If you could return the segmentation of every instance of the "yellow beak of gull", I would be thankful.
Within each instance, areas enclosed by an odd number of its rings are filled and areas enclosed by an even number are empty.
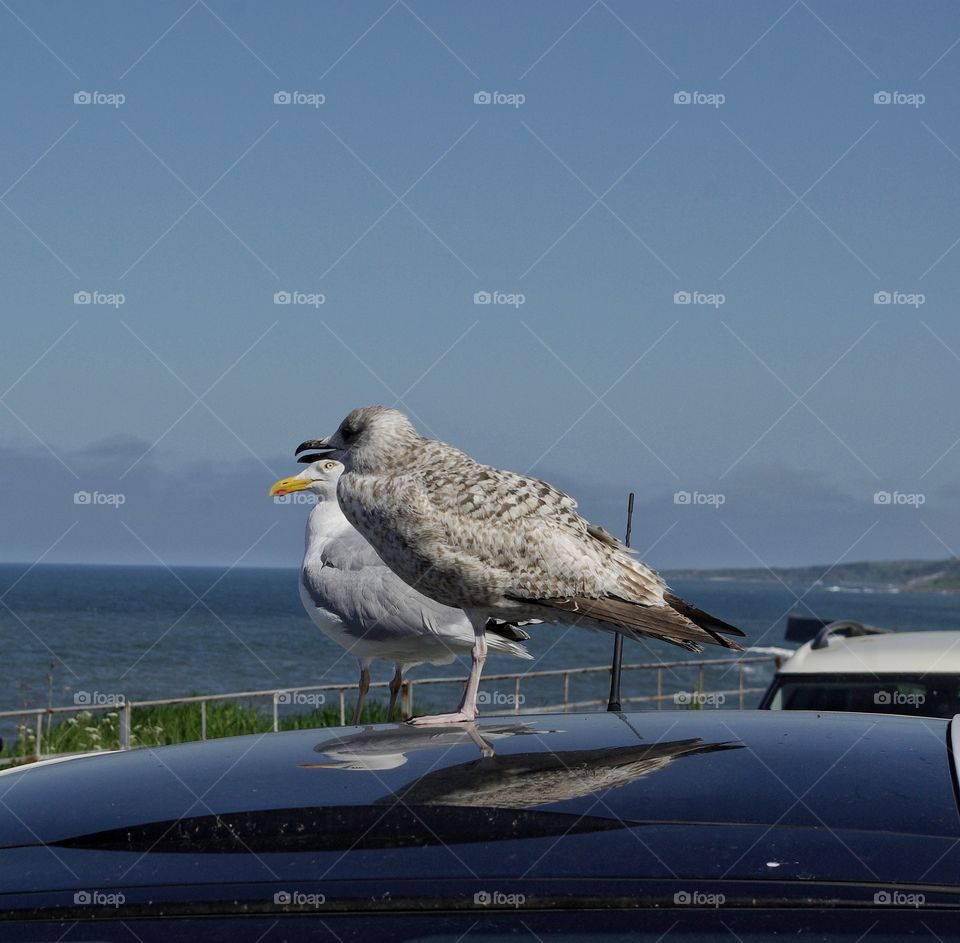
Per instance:
[[[278,481],[271,486],[269,493],[269,497],[276,497],[299,491],[305,490],[312,484],[309,480],[296,477],[288,477]]]

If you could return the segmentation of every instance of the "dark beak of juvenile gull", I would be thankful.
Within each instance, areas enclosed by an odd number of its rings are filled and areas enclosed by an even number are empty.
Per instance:
[[[330,446],[327,439],[315,439],[313,440],[307,440],[298,445],[295,450],[295,454],[299,463],[309,464],[340,451],[334,447]],[[300,454],[305,452],[308,454]]]

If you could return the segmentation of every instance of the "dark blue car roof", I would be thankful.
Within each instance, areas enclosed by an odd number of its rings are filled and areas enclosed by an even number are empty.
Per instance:
[[[362,885],[368,895],[400,895],[400,882],[420,882],[420,892],[452,881],[516,888],[518,880],[586,889],[594,882],[666,881],[708,886],[743,883],[756,887],[815,882],[861,888],[917,886],[954,895],[960,884],[960,824],[946,722],[933,719],[851,714],[687,711],[679,712],[508,717],[443,728],[413,728],[406,725],[295,731],[95,756],[0,775],[0,910],[86,887],[123,889],[155,899],[160,888],[234,887],[239,898],[255,887]]]

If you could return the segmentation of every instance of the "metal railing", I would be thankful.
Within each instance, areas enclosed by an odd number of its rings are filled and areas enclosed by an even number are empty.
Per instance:
[[[0,761],[4,763],[70,755],[66,753],[44,752],[44,720],[49,724],[57,717],[84,712],[117,712],[119,750],[133,748],[133,713],[134,709],[179,704],[197,704],[200,714],[200,741],[208,740],[208,705],[213,703],[267,700],[271,707],[272,731],[280,730],[281,707],[317,707],[329,705],[328,694],[335,696],[341,725],[346,724],[349,696],[351,703],[356,694],[356,685],[353,682],[141,700],[130,700],[120,695],[89,696],[72,705],[0,711],[0,722],[17,718],[21,741],[32,734],[34,742],[29,753]],[[779,654],[759,654],[740,657],[623,664],[622,672],[655,672],[655,693],[621,696],[623,705],[651,705],[661,711],[665,702],[673,702],[673,706],[690,708],[726,706],[728,699],[735,700],[737,709],[745,709],[747,695],[760,695],[767,685],[753,686],[746,684],[745,671],[747,666],[768,664],[773,672],[783,660]],[[608,700],[605,696],[575,700],[571,696],[571,679],[610,676],[610,665],[593,666],[485,675],[479,706],[491,713],[531,714],[565,712],[605,707]],[[415,690],[443,685],[463,687],[463,677],[406,679],[401,690],[400,703],[402,716],[412,716]],[[535,679],[559,681],[561,697],[558,702],[526,708],[522,685]],[[679,678],[678,671],[696,671],[696,686],[664,693],[664,671]],[[717,690],[707,690],[709,669],[724,668],[719,680],[723,681],[735,666],[737,682]],[[502,695],[495,682],[509,682],[513,688],[511,695]],[[388,682],[373,682],[371,688],[388,688]],[[498,694],[491,702],[489,693],[492,689]]]

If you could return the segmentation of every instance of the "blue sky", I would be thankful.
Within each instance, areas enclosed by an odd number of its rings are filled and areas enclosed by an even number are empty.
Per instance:
[[[952,3],[852,3],[437,3],[22,3],[0,6],[5,146],[0,156],[0,234],[5,314],[0,355],[1,560],[295,564],[304,508],[274,505],[265,495],[272,480],[293,472],[292,446],[331,430],[349,408],[378,401],[408,409],[421,431],[447,439],[487,462],[548,478],[578,497],[587,516],[619,532],[626,491],[638,492],[635,543],[658,567],[833,562],[843,559],[945,556],[960,549],[960,324],[957,319],[960,218],[960,16]],[[123,496],[119,503],[74,504],[75,492]]]

